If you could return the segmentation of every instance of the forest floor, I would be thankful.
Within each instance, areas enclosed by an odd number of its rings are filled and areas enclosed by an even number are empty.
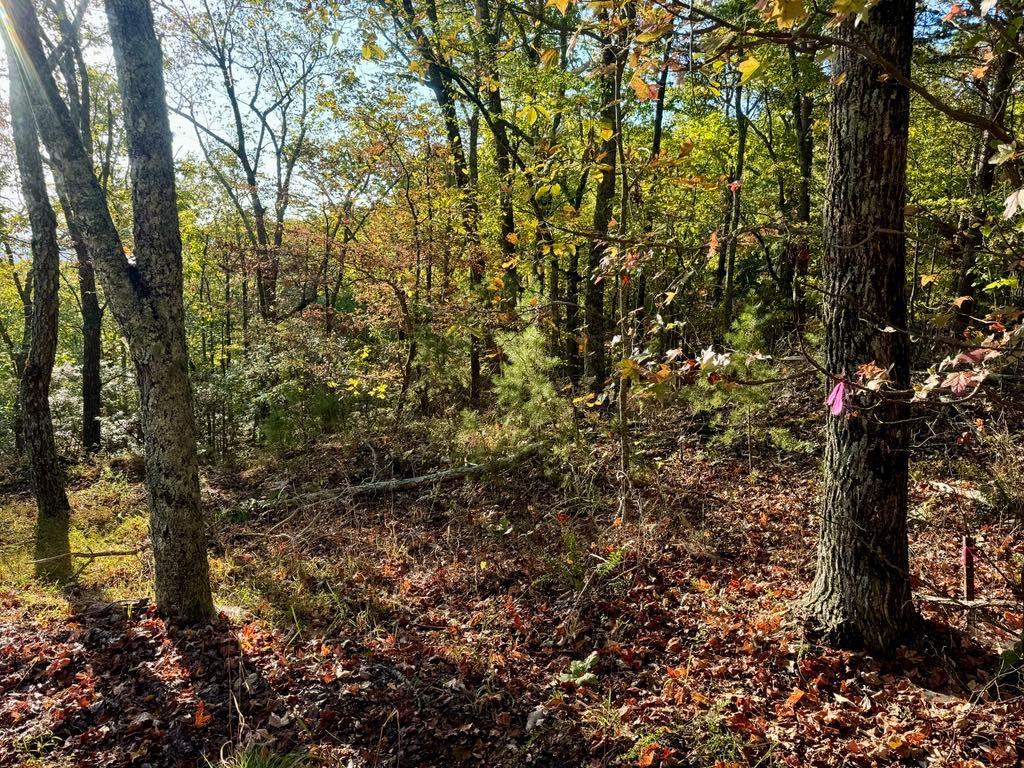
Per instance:
[[[88,561],[77,586],[62,592],[31,586],[25,549],[32,527],[32,500],[18,483],[3,489],[0,540],[5,549],[0,597],[0,766],[203,766],[242,744],[266,744],[279,753],[301,750],[314,765],[359,766],[956,766],[1021,765],[1024,755],[1024,698],[1000,668],[1000,652],[1024,623],[998,570],[1020,565],[1024,542],[1016,523],[989,512],[978,525],[978,597],[1007,605],[969,610],[932,601],[919,602],[928,630],[888,661],[804,644],[796,610],[813,574],[818,461],[713,456],[693,444],[649,457],[623,516],[614,503],[614,478],[615,451],[612,443],[582,449],[591,465],[576,478],[537,456],[499,474],[368,500],[302,495],[386,476],[412,476],[433,469],[394,439],[370,445],[341,441],[204,473],[204,497],[214,517],[212,561],[220,618],[216,626],[184,630],[167,626],[146,598],[151,565],[146,555]],[[917,595],[957,597],[960,586],[960,538],[966,520],[980,519],[939,466],[917,466],[912,491],[912,554]],[[76,547],[135,547],[146,540],[143,492],[130,464],[108,463],[76,470],[73,494]]]

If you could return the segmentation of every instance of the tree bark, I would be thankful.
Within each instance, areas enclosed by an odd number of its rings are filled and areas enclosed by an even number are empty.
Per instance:
[[[124,113],[131,177],[136,262],[145,269],[161,325],[160,343],[135,356],[145,441],[147,486],[151,513],[151,537],[156,566],[156,591],[158,604],[189,620],[208,619],[213,611],[209,580],[205,527],[200,505],[197,456],[184,320],[182,260],[171,136],[166,106],[162,54],[154,32],[152,13],[148,0],[107,0],[106,6]]]
[[[837,48],[834,61],[824,233],[825,252],[824,271],[826,367],[835,376],[852,376],[859,365],[870,362],[891,370],[892,391],[871,399],[872,407],[827,417],[824,488],[817,572],[806,603],[808,628],[810,635],[832,645],[886,651],[907,634],[914,621],[909,575],[907,529],[908,464],[907,393],[910,384],[908,342],[904,332],[882,332],[887,325],[901,330],[906,326],[904,213],[909,115],[909,90],[846,46]],[[885,0],[872,10],[868,20],[855,27],[852,17],[842,22],[837,33],[858,45],[869,44],[909,78],[914,17],[913,0]]]
[[[156,595],[159,608],[185,621],[204,621],[213,616],[204,527],[200,511],[194,427],[183,320],[181,254],[169,126],[165,104],[160,47],[153,30],[151,10],[145,0],[110,0],[107,7],[125,117],[132,181],[135,245],[135,261],[128,260],[102,191],[71,117],[51,75],[40,39],[38,20],[30,0],[2,0],[8,23],[19,40],[21,60],[31,67],[33,108],[39,130],[53,163],[67,183],[68,195],[101,279],[107,299],[128,342],[137,373],[141,400],[152,539],[156,569]]]
[[[617,141],[614,130],[620,63],[611,30],[605,32],[602,44],[602,103],[600,128],[607,136],[600,141],[595,161],[601,166],[601,177],[596,189],[592,230],[592,241],[589,253],[587,280],[584,301],[585,322],[584,337],[584,375],[588,388],[594,393],[602,391],[608,375],[607,356],[605,345],[606,330],[605,291],[601,273],[603,259],[607,250],[606,238],[611,220],[616,186]],[[607,29],[609,22],[608,13],[603,11],[599,13],[599,21]]]
[[[64,486],[64,476],[57,453],[49,401],[49,393],[58,340],[59,280],[59,250],[56,227],[56,217],[48,196],[26,75],[19,65],[17,50],[6,33],[4,39],[9,69],[11,122],[22,193],[28,212],[32,236],[32,303],[30,343],[20,380],[24,443],[37,505],[35,556],[37,577],[64,583],[73,577],[69,541],[70,509]]]
[[[101,448],[101,423],[102,393],[101,366],[102,310],[99,303],[94,266],[83,235],[71,209],[64,182],[59,173],[55,175],[59,196],[74,250],[76,255],[83,342],[82,353],[82,423],[81,438],[83,450],[90,455]]]
[[[741,198],[743,178],[745,166],[748,125],[742,102],[743,85],[736,83],[734,90],[734,109],[737,126],[737,139],[736,162],[730,185],[729,230],[728,234],[722,329],[722,337],[731,329],[734,312],[735,290],[735,268],[741,212]]]
[[[83,342],[82,355],[82,422],[81,441],[85,453],[95,453],[101,446],[101,407],[102,403],[101,350],[102,313],[96,288],[95,269],[84,238],[67,197],[65,184],[58,172],[55,179],[59,198],[76,255]],[[64,53],[57,60],[66,86],[68,106],[87,155],[91,158],[94,153],[91,116],[91,85],[81,46],[79,26],[69,18],[63,0],[56,2],[58,20]]]
[[[980,201],[961,219],[956,244],[960,260],[957,277],[953,284],[954,294],[952,298],[970,297],[958,305],[951,327],[951,335],[958,336],[969,326],[975,307],[975,290],[977,257],[984,244],[983,229],[989,219],[985,199],[994,187],[996,168],[990,161],[994,153],[993,138],[989,131],[981,130],[979,137],[979,144],[974,160],[970,192]],[[986,115],[992,122],[1001,123],[1005,120],[1005,114],[1011,90],[1013,70],[1018,58],[1016,50],[1011,47],[995,58],[990,67]]]

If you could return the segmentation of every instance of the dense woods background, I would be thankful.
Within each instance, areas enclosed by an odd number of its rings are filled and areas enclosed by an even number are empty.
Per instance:
[[[639,0],[339,0],[298,4],[276,0],[3,1],[7,88],[0,134],[0,503],[3,582],[0,592],[0,762],[15,765],[566,765],[1017,765],[1024,757],[1020,679],[1024,598],[1021,313],[1024,304],[1024,145],[1020,145],[1024,8],[1006,0],[961,3],[837,0],[830,8],[789,0],[701,3]]]

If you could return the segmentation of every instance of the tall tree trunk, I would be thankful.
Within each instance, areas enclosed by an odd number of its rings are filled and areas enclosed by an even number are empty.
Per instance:
[[[11,121],[23,197],[27,208],[32,235],[32,304],[30,344],[20,379],[24,442],[37,504],[37,518],[35,552],[37,576],[51,580],[68,581],[73,577],[69,541],[70,508],[64,485],[64,476],[57,453],[49,401],[49,393],[57,345],[59,297],[59,252],[55,215],[48,196],[26,74],[18,64],[18,51],[6,33],[4,39],[9,70]]]
[[[471,301],[482,301],[482,287],[484,276],[484,259],[479,237],[478,182],[479,113],[474,112],[469,121],[469,155],[468,164],[463,167],[464,173],[460,174],[456,165],[456,179],[464,178],[460,185],[463,189],[463,222],[467,237],[467,244],[471,251],[470,257],[469,282]],[[469,400],[475,405],[479,404],[483,388],[481,365],[482,338],[479,332],[473,331],[470,335],[470,383]],[[449,130],[449,142],[459,133],[455,124],[455,135]],[[461,140],[458,145],[461,152]]]
[[[81,438],[83,449],[89,454],[97,452],[101,446],[101,423],[102,393],[101,366],[102,310],[100,306],[93,263],[84,238],[72,213],[63,178],[57,173],[55,179],[69,232],[76,255],[83,342],[82,355],[82,377],[81,392],[83,401]]]
[[[397,19],[405,25],[418,53],[427,64],[426,83],[433,93],[444,123],[447,141],[452,156],[455,181],[461,195],[463,226],[466,236],[470,262],[469,269],[470,291],[474,298],[479,298],[485,271],[485,262],[479,234],[479,209],[473,176],[463,145],[451,79],[443,56],[435,50],[422,25],[412,0],[402,0],[402,11],[404,18]],[[475,403],[479,402],[483,387],[480,363],[481,340],[479,332],[470,333],[470,400]],[[470,152],[475,156],[478,125],[470,123]],[[436,6],[428,1],[427,17],[433,24],[437,24]]]
[[[604,29],[602,47],[602,104],[600,129],[606,137],[600,141],[596,161],[602,167],[600,180],[596,189],[592,229],[592,241],[589,253],[587,280],[585,293],[584,376],[591,391],[599,392],[603,389],[608,373],[605,344],[606,330],[605,290],[602,275],[602,261],[607,251],[607,237],[615,197],[617,144],[614,128],[619,68],[621,64],[617,55],[613,34],[609,27],[609,14],[601,10],[598,17]]]
[[[824,307],[827,369],[835,376],[852,376],[859,365],[871,362],[890,371],[893,392],[872,399],[872,406],[827,417],[824,487],[817,573],[806,602],[809,631],[829,644],[885,651],[905,636],[914,619],[909,576],[907,531],[908,467],[907,393],[910,384],[908,340],[904,332],[884,333],[882,327],[906,328],[904,212],[910,92],[875,65],[845,46],[838,46],[834,59],[834,85],[831,104],[825,220]],[[913,0],[883,0],[858,27],[851,17],[843,21],[836,33],[859,47],[871,47],[909,78],[914,18]]]
[[[29,0],[2,0],[8,23],[18,39],[22,61],[31,67],[33,111],[52,162],[67,183],[70,202],[103,283],[104,292],[127,340],[136,368],[141,401],[152,540],[156,569],[156,595],[159,608],[186,621],[205,621],[213,615],[203,521],[200,512],[194,427],[183,320],[181,255],[170,134],[165,103],[161,52],[153,30],[151,10],[145,0],[109,0],[107,8],[124,112],[132,179],[135,249],[135,262],[128,260],[101,187],[49,69],[34,8]]]
[[[807,229],[811,220],[811,200],[810,187],[813,168],[813,99],[802,86],[804,76],[795,46],[791,45],[789,51],[793,89],[792,113],[797,149],[799,177],[795,220],[801,229]],[[806,233],[801,233],[798,237],[786,243],[783,251],[781,269],[783,286],[787,287],[793,306],[793,328],[800,333],[804,314],[804,294],[803,281],[809,265],[810,246]]]
[[[147,487],[151,513],[151,536],[156,566],[157,603],[188,619],[207,619],[212,613],[205,528],[200,503],[197,454],[184,322],[182,260],[171,136],[166,106],[162,53],[154,31],[152,13],[148,0],[107,0],[106,6],[124,113],[132,184],[133,224],[136,258],[150,282],[162,331],[159,345],[135,356],[145,441]]]
[[[517,262],[516,229],[513,197],[514,175],[512,171],[512,149],[509,142],[508,130],[504,121],[500,74],[497,64],[497,57],[501,44],[503,21],[505,15],[504,0],[497,4],[496,13],[492,14],[490,0],[475,0],[477,20],[482,29],[484,45],[483,58],[484,72],[488,79],[487,98],[487,121],[493,136],[496,167],[499,180],[500,244],[504,274],[503,303],[504,309],[513,309],[517,305],[521,288]]]
[[[653,161],[661,155],[665,104],[672,52],[673,37],[670,33],[665,44],[658,82],[658,92],[655,104],[652,136],[651,155]],[[646,334],[647,265],[641,264],[638,275],[634,308],[635,316],[633,334],[635,339],[642,344]],[[646,216],[646,227],[652,240],[656,240],[654,209],[649,209]]]
[[[101,355],[102,314],[96,289],[95,269],[84,238],[72,213],[63,178],[55,172],[55,182],[76,256],[83,341],[81,394],[82,398],[82,446],[86,453],[94,453],[99,450],[101,442],[101,408],[102,402]],[[57,0],[56,6],[62,44],[64,52],[57,61],[66,85],[67,103],[87,155],[92,158],[94,154],[91,113],[91,83],[82,52],[79,26],[70,19],[64,1]]]
[[[961,297],[969,298],[958,303],[951,328],[953,335],[960,335],[969,325],[971,316],[975,309],[975,289],[977,256],[984,244],[983,229],[988,219],[988,214],[985,199],[994,186],[996,168],[990,161],[994,153],[993,138],[988,130],[982,130],[979,136],[979,145],[975,154],[970,191],[979,202],[961,219],[955,245],[959,253],[958,274],[953,286],[955,300]],[[986,116],[997,124],[1003,123],[1011,89],[1013,70],[1018,58],[1017,51],[1010,47],[992,61],[989,76]]]
[[[736,162],[730,185],[730,200],[725,281],[722,326],[722,335],[728,332],[733,321],[735,296],[735,267],[741,212],[742,179],[745,167],[746,146],[748,130],[748,125],[742,103],[742,85],[737,83],[734,90],[734,109],[737,126],[737,143]]]

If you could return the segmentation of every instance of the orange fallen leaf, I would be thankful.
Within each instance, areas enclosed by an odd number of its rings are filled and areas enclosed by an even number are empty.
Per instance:
[[[786,700],[784,705],[788,709],[793,709],[795,706],[807,693],[801,689],[795,688]]]
[[[195,726],[199,728],[203,727],[213,720],[213,716],[206,711],[206,706],[204,700],[199,700],[197,710],[195,714],[194,721]]]

